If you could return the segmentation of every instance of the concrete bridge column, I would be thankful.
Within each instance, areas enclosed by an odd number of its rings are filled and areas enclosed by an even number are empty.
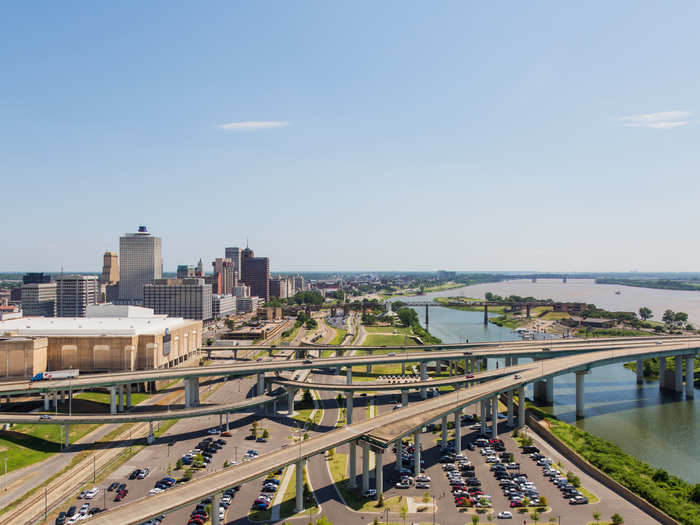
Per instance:
[[[61,396],[61,403],[64,404],[65,404],[66,400],[66,391],[64,390],[60,392]]]
[[[115,386],[111,386],[109,387],[110,395],[110,414],[115,414],[117,413],[116,400],[116,388]]]
[[[357,447],[355,441],[351,441],[349,444],[349,486],[354,489],[357,485],[356,480],[356,451]]]
[[[346,369],[346,384],[351,385],[352,383],[352,368],[351,366],[347,366]]]
[[[372,372],[372,367],[371,363],[367,363],[366,368],[366,374],[371,374]],[[370,357],[373,355],[373,351],[371,350],[369,350],[367,351]]]
[[[584,418],[584,377],[589,372],[585,371],[577,371],[576,374],[576,418]]]
[[[693,354],[686,357],[686,399],[694,399],[694,358]]]
[[[259,395],[264,395],[265,385],[264,378],[265,380],[265,374],[263,373],[258,373],[257,376],[257,385],[256,394]]]
[[[484,306],[484,310],[483,323],[484,325],[488,325],[488,306],[486,303]]]
[[[405,376],[406,374],[406,362],[404,361],[403,360],[401,364],[402,370],[401,374]]]
[[[303,459],[296,462],[295,470],[296,480],[296,504],[295,509],[297,513],[304,511],[303,496],[303,471],[305,463]]]
[[[480,403],[480,422],[481,426],[480,433],[482,436],[486,435],[486,425],[487,415],[486,406],[486,402],[487,401],[483,400]]]
[[[54,391],[52,395],[53,407],[55,409],[57,408],[58,404],[58,392],[56,391]]]
[[[183,381],[184,392],[185,408],[191,408],[192,404],[191,399],[191,387],[189,378],[184,378]]]
[[[375,479],[377,495],[378,500],[383,494],[383,452],[378,450],[375,454]]]
[[[408,390],[401,390],[401,403],[402,407],[404,407],[408,406]]]
[[[64,435],[64,447],[67,448],[70,446],[69,437],[69,425],[63,425]]]
[[[481,359],[478,359],[478,357],[475,361],[475,368],[476,368],[475,372],[478,373],[481,371]]]
[[[461,432],[461,420],[462,410],[460,407],[454,414],[455,438],[455,454],[461,454],[462,433]]]
[[[511,390],[506,393],[507,399],[507,424],[510,428],[514,426],[513,401],[513,390]]]
[[[131,408],[132,404],[131,394],[132,394],[131,388],[131,384],[127,384],[126,387],[126,409]]]
[[[346,394],[346,420],[348,425],[353,424],[354,395],[353,391],[347,391]]]
[[[416,431],[414,434],[414,478],[421,474],[420,466],[421,460],[420,435],[420,431]]]
[[[294,399],[297,392],[297,389],[291,388],[287,388],[287,400],[288,416],[290,417],[293,415],[294,411]]]
[[[638,384],[642,384],[643,382],[643,361],[642,359],[638,359],[637,361],[636,359],[636,383]]]
[[[665,375],[666,367],[666,358],[664,357],[659,357],[659,385],[660,389],[665,389],[666,387],[666,382],[665,378],[666,374]]]
[[[229,423],[229,414],[227,411],[225,414],[225,430],[228,431],[230,430]]]
[[[683,371],[682,373],[683,360],[682,356],[675,356],[674,382],[674,390],[679,393],[683,392]]]
[[[443,416],[441,424],[441,439],[442,437],[441,446],[441,450],[445,450],[447,448],[448,436],[448,420],[447,416]]]
[[[517,425],[519,429],[525,426],[525,385],[520,385],[518,388],[518,423]]]
[[[147,442],[149,445],[153,443],[155,439],[154,434],[153,425],[153,421],[149,421],[149,433],[147,438]]]
[[[552,405],[554,396],[554,377],[549,376],[545,381],[545,398],[547,405]]]
[[[199,381],[199,377],[193,377],[191,381],[193,392],[193,397],[194,405],[197,406],[200,404],[200,394]]]
[[[495,395],[492,399],[492,438],[497,438],[498,432],[498,395]]]
[[[396,456],[395,469],[398,473],[403,467],[402,461],[403,447],[403,441],[404,440],[400,439],[396,442]]]
[[[369,466],[370,462],[369,457],[369,445],[365,441],[361,442],[362,452],[362,489],[365,494],[369,489],[369,479],[370,471]]]
[[[420,365],[420,380],[423,381],[427,381],[427,366],[426,362],[421,362]],[[426,387],[422,387],[420,391],[421,400],[422,399],[426,399],[427,397],[427,391]]]
[[[219,509],[222,493],[218,492],[212,496],[211,513],[211,525],[221,525],[221,521],[219,519]]]
[[[119,384],[117,393],[118,399],[118,412],[123,412],[124,410],[125,398],[124,385],[120,385]]]
[[[223,414],[220,413],[219,416],[219,427],[221,433],[223,430]]]
[[[511,357],[511,365],[514,366],[518,364],[518,357]]]
[[[469,361],[466,357],[464,360],[464,368],[463,368],[465,376],[467,373],[468,375],[468,365]]]
[[[43,395],[44,407],[44,411],[48,411],[50,408],[50,404],[49,406],[50,400],[50,394],[48,393],[44,393],[46,394],[41,394]]]

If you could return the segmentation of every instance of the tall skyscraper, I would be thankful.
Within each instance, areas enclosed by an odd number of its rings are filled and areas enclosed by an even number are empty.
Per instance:
[[[104,253],[103,260],[103,266],[101,280],[102,284],[113,284],[119,281],[118,253],[108,251]]]
[[[232,260],[233,262],[236,280],[240,280],[242,278],[241,267],[241,251],[239,247],[226,247],[225,250],[225,258]]]
[[[246,248],[241,253],[241,281],[251,287],[251,296],[255,296],[259,297],[265,301],[269,301],[270,295],[270,285],[269,258],[265,257],[255,257],[253,250]]]
[[[161,238],[153,236],[148,232],[146,226],[140,226],[137,233],[128,233],[120,238],[120,275],[119,298],[120,302],[136,304],[142,304],[144,295],[143,294],[144,285],[149,284],[162,277],[162,265]]]
[[[98,278],[93,275],[69,275],[56,278],[56,317],[85,317],[87,306],[97,304],[99,295]]]
[[[235,277],[234,264],[232,260],[225,258],[216,258],[214,262],[212,263],[214,276],[216,279],[220,274],[221,278],[221,285],[215,293],[228,295],[232,294],[234,286],[237,284]]]

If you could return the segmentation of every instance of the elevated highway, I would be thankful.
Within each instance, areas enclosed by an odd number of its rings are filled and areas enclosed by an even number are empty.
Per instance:
[[[485,403],[496,407],[499,394],[509,394],[509,423],[511,418],[513,391],[517,392],[521,401],[524,397],[524,387],[529,383],[543,381],[550,377],[572,372],[577,374],[577,407],[586,371],[593,367],[653,357],[684,356],[689,359],[696,354],[700,344],[699,338],[675,341],[659,345],[647,342],[619,347],[608,344],[608,348],[582,353],[565,355],[507,368],[505,376],[445,395],[413,404],[366,421],[352,424],[261,456],[254,460],[204,476],[151,497],[139,499],[91,518],[93,525],[110,525],[114,523],[135,525],[176,509],[194,505],[206,497],[213,497],[212,507],[216,509],[221,493],[229,487],[257,479],[281,467],[295,464],[297,475],[297,509],[302,499],[302,467],[308,458],[350,442],[350,482],[354,485],[356,476],[353,458],[357,444],[361,445],[365,458],[371,449],[378,456],[376,464],[382,465],[381,456],[393,442],[412,434],[416,443],[420,443],[422,426],[453,414],[458,422],[462,409],[470,404],[481,403],[483,415]],[[518,405],[518,426],[524,422],[524,406],[522,402]],[[382,493],[382,477],[380,468],[376,473],[378,495]],[[362,472],[362,487],[366,487],[369,481],[368,468]],[[497,408],[492,414],[492,424],[497,422]],[[455,427],[459,438],[461,430],[459,424]],[[420,468],[419,454],[414,464]],[[519,379],[511,373],[518,369]],[[456,439],[458,452],[461,440]],[[491,431],[498,431],[495,425]]]

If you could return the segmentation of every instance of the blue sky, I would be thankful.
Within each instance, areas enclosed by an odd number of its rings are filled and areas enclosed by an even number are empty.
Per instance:
[[[162,237],[166,270],[223,255],[224,246],[249,242],[258,254],[270,256],[272,270],[551,270],[555,271],[700,270],[700,246],[694,235],[700,221],[699,192],[699,3],[642,2],[513,2],[491,7],[472,2],[100,2],[5,2],[0,9],[2,81],[0,85],[0,180],[4,225],[0,232],[0,270],[97,270],[104,250],[118,250],[118,236],[143,224]]]

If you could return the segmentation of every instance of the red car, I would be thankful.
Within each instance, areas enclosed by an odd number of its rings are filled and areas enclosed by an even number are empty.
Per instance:
[[[467,374],[466,374],[465,378],[470,379],[475,377],[475,375],[471,373]]]
[[[521,507],[523,502],[514,500],[510,502],[510,507],[514,508],[517,507]]]

